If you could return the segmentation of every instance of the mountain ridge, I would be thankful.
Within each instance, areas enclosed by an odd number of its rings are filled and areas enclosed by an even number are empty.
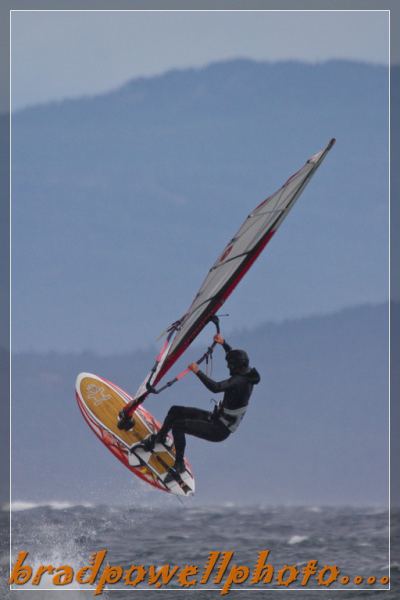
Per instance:
[[[231,61],[201,70],[151,80],[146,106],[138,107],[120,90],[93,100],[13,116],[12,164],[14,348],[50,349],[102,348],[104,339],[119,341],[111,350],[137,348],[184,313],[207,270],[252,208],[276,189],[332,136],[339,140],[290,216],[227,304],[232,330],[240,326],[244,314],[253,326],[262,321],[325,312],[364,301],[381,302],[387,298],[388,233],[387,130],[387,72],[381,67],[336,62],[306,67],[297,64],[273,65]]]
[[[388,70],[387,66],[364,61],[340,59],[330,59],[318,61],[286,60],[277,60],[273,61],[259,60],[242,57],[236,58],[214,61],[201,66],[172,68],[158,74],[152,75],[144,75],[130,78],[123,82],[107,90],[93,94],[85,94],[40,102],[18,109],[12,111],[14,115],[21,114],[22,112],[49,107],[59,107],[64,103],[86,100],[90,101],[99,98],[103,98],[118,94],[122,91],[129,91],[133,88],[155,83],[171,77],[178,77],[182,75],[192,74],[195,75],[226,66],[251,66],[260,67],[260,66],[281,68],[293,66],[315,67],[319,68],[327,66],[340,65],[356,66],[361,68],[382,70]]]

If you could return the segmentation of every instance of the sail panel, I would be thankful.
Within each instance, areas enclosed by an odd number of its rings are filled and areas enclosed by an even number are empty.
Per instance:
[[[283,221],[313,175],[335,142],[333,138],[325,148],[315,154],[274,193],[263,201],[251,212],[210,269],[192,303],[186,313],[180,320],[176,333],[167,352],[165,352],[158,366],[156,375],[153,380],[153,385],[158,382],[205,326],[211,317],[219,309],[264,248]],[[143,391],[143,385],[138,391]]]
[[[311,157],[304,166],[291,177],[287,181],[282,187],[256,207],[248,216],[237,232],[227,245],[208,273],[191,305],[182,320],[180,329],[174,339],[169,352],[169,356],[174,353],[196,322],[203,314],[207,314],[210,306],[229,280],[239,271],[258,244],[271,230],[276,231],[291,207],[308,182],[328,150],[332,146],[328,145],[325,149]]]

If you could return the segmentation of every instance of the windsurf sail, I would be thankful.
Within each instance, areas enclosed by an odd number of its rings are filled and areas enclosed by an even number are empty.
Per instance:
[[[133,402],[126,406],[125,413],[129,415],[140,404],[167,372],[198,335],[227,299],[278,229],[318,168],[334,144],[336,139],[331,139],[325,148],[308,159],[304,166],[291,176],[277,191],[262,202],[251,212],[210,269],[192,303],[184,315],[167,330],[167,338],[151,371],[135,394]]]

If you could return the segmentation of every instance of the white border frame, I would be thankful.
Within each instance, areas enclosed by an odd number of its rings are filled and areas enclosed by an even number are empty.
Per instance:
[[[10,420],[9,503],[10,551],[9,562],[11,573],[12,567],[12,414],[12,271],[11,259],[12,245],[12,174],[11,169],[12,159],[12,70],[11,66],[12,32],[12,13],[21,12],[173,12],[322,12],[373,12],[388,13],[388,69],[389,73],[388,84],[388,144],[389,148],[388,159],[388,204],[389,208],[388,221],[388,316],[389,320],[388,365],[389,388],[388,397],[388,522],[389,529],[388,536],[388,559],[389,585],[385,588],[349,588],[345,587],[339,588],[324,587],[310,588],[306,586],[302,588],[279,587],[275,588],[268,587],[262,588],[230,588],[228,593],[236,591],[266,592],[271,591],[345,591],[350,592],[355,591],[386,592],[391,590],[391,457],[390,453],[391,443],[391,301],[391,257],[390,253],[391,243],[391,234],[390,230],[391,222],[391,167],[390,163],[391,157],[391,46],[391,9],[267,9],[242,9],[58,9],[10,9],[9,24],[10,40],[9,44],[10,64],[9,85],[10,89],[9,108],[9,129],[10,133],[9,148],[10,156],[9,175],[10,179],[9,188],[10,234],[9,251],[10,255],[9,260],[9,316],[10,320],[9,337],[9,361],[10,395],[9,402]],[[105,588],[106,591],[162,591],[167,592],[186,591],[210,591],[219,592],[222,588]],[[95,588],[40,588],[27,588],[23,587],[13,588],[9,586],[10,591],[59,591],[88,592]]]

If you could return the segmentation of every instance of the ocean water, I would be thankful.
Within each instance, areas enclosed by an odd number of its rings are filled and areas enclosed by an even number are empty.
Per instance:
[[[183,587],[174,576],[169,584],[158,589],[146,579],[136,587],[129,587],[122,580],[96,597],[116,600],[129,597],[150,600],[164,598],[193,598],[200,600],[229,597],[256,599],[270,594],[295,593],[294,599],[321,598],[369,598],[377,596],[390,600],[400,597],[396,584],[399,577],[398,546],[391,548],[391,590],[381,595],[388,585],[380,583],[381,578],[389,575],[389,518],[386,509],[368,508],[228,506],[195,506],[189,502],[173,505],[167,502],[165,507],[146,507],[91,505],[71,505],[67,503],[53,503],[47,505],[16,503],[11,508],[11,561],[13,565],[20,551],[30,552],[26,561],[33,569],[33,574],[41,564],[57,566],[68,565],[75,571],[88,564],[90,555],[105,548],[107,553],[104,563],[121,566],[125,569],[132,565],[154,566],[157,570],[163,565],[180,566],[191,565],[199,568],[199,575],[188,576],[200,579],[210,554],[219,552],[219,561],[207,585]],[[0,598],[59,599],[61,591],[69,588],[68,600],[94,597],[92,589],[75,582],[66,587],[54,587],[51,575],[45,575],[39,586],[24,585],[32,591],[9,591],[7,582],[10,556],[6,533],[10,522],[9,508],[1,510],[1,571]],[[317,561],[317,573],[326,565],[339,567],[338,580],[345,575],[351,577],[348,584],[332,583],[330,587],[318,587],[314,574],[306,587],[301,588],[302,571],[310,560]],[[274,566],[274,578],[270,584],[248,585],[260,552],[270,550],[266,563]],[[249,568],[247,583],[233,583],[227,594],[220,594],[234,564]],[[277,584],[277,573],[285,565],[294,565],[301,574],[287,587]],[[222,560],[228,557],[228,552],[234,553],[220,584],[213,583],[213,579]],[[399,514],[391,514],[391,535],[399,530]],[[364,577],[361,586],[354,583],[355,576]],[[378,580],[375,584],[365,583],[372,575]],[[237,571],[236,577],[247,575],[245,571]],[[286,570],[286,578],[294,572]]]

